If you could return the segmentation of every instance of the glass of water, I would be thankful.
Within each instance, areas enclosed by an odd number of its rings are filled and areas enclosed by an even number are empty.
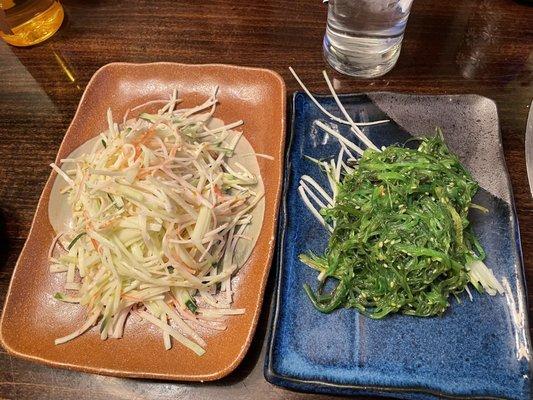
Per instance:
[[[327,27],[323,45],[325,58],[333,68],[342,73],[356,77],[369,78],[380,76],[391,70],[398,59],[407,21],[413,0],[329,0]]]

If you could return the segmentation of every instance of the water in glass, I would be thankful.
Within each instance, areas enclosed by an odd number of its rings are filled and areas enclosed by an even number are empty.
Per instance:
[[[324,53],[325,57],[332,67],[341,72],[352,76],[369,78],[382,75],[389,71],[395,64],[398,58],[405,28],[413,0],[329,0],[327,27],[324,42]]]

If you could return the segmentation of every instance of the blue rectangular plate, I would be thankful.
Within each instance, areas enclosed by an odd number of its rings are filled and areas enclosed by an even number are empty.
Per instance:
[[[449,398],[503,398],[527,400],[531,398],[532,360],[527,318],[527,306],[519,236],[511,190],[502,150],[496,106],[493,101],[476,95],[430,96],[384,93],[340,96],[354,121],[390,119],[389,123],[368,127],[363,130],[376,145],[404,144],[407,139],[433,133],[436,126],[442,128],[446,142],[482,186],[474,201],[489,209],[489,213],[472,212],[471,219],[474,229],[487,253],[486,262],[505,287],[506,295],[494,297],[473,292],[473,302],[465,295],[456,300],[442,317],[424,318],[396,315],[380,320],[369,319],[352,310],[342,309],[326,315],[315,310],[302,289],[305,282],[316,288],[316,273],[298,260],[298,255],[310,251],[322,254],[327,243],[328,234],[306,209],[297,191],[299,178],[306,173],[325,185],[323,173],[303,156],[330,158],[339,152],[339,143],[315,125],[316,120],[331,122],[302,92],[293,96],[292,131],[287,156],[283,205],[279,233],[277,288],[264,376],[271,383],[295,390],[345,395],[370,394],[418,399]],[[341,115],[330,96],[318,96],[320,103],[335,115]],[[348,127],[340,125],[338,131],[349,137]]]

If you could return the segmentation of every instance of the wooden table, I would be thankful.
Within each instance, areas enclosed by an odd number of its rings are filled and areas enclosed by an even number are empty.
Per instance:
[[[67,18],[59,33],[46,43],[30,48],[14,48],[0,42],[0,301],[2,305],[16,260],[26,238],[37,202],[64,133],[71,120],[84,88],[94,72],[104,64],[115,61],[136,62],[169,61],[188,63],[224,63],[271,68],[285,77],[289,94],[298,88],[286,67],[294,66],[309,87],[318,92],[327,90],[319,72],[326,67],[322,57],[321,46],[327,8],[318,0],[206,0],[202,1],[78,0],[63,0]],[[530,195],[524,157],[524,134],[529,104],[533,95],[533,7],[510,0],[416,0],[410,18],[400,59],[393,71],[382,78],[370,80],[357,80],[335,74],[335,84],[339,92],[360,92],[382,90],[418,93],[475,93],[495,99],[498,106],[506,160],[512,182],[521,231],[530,304],[533,304],[533,201]],[[242,365],[228,378],[216,383],[194,384],[121,379],[49,368],[13,358],[0,349],[0,399],[189,399],[308,398],[313,397],[286,391],[268,384],[263,377],[263,354],[268,313],[266,306],[252,346]],[[528,314],[533,321],[533,307]]]

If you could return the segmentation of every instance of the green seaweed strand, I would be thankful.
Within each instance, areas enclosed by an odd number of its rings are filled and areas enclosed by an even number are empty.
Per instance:
[[[337,287],[330,295],[323,295],[321,286],[316,294],[307,284],[305,290],[315,307],[322,312],[328,313],[340,307],[354,308],[370,317],[378,319],[396,313],[425,317],[442,314],[449,306],[449,295],[456,296],[463,292],[469,280],[466,264],[474,258],[483,259],[484,253],[470,228],[467,214],[472,205],[472,198],[478,189],[478,185],[440,138],[422,139],[418,149],[391,146],[382,151],[366,150],[352,173],[345,176],[340,185],[335,205],[320,211],[326,221],[335,227],[325,252],[322,256],[301,255],[300,260],[322,273],[325,279],[336,279]]]

